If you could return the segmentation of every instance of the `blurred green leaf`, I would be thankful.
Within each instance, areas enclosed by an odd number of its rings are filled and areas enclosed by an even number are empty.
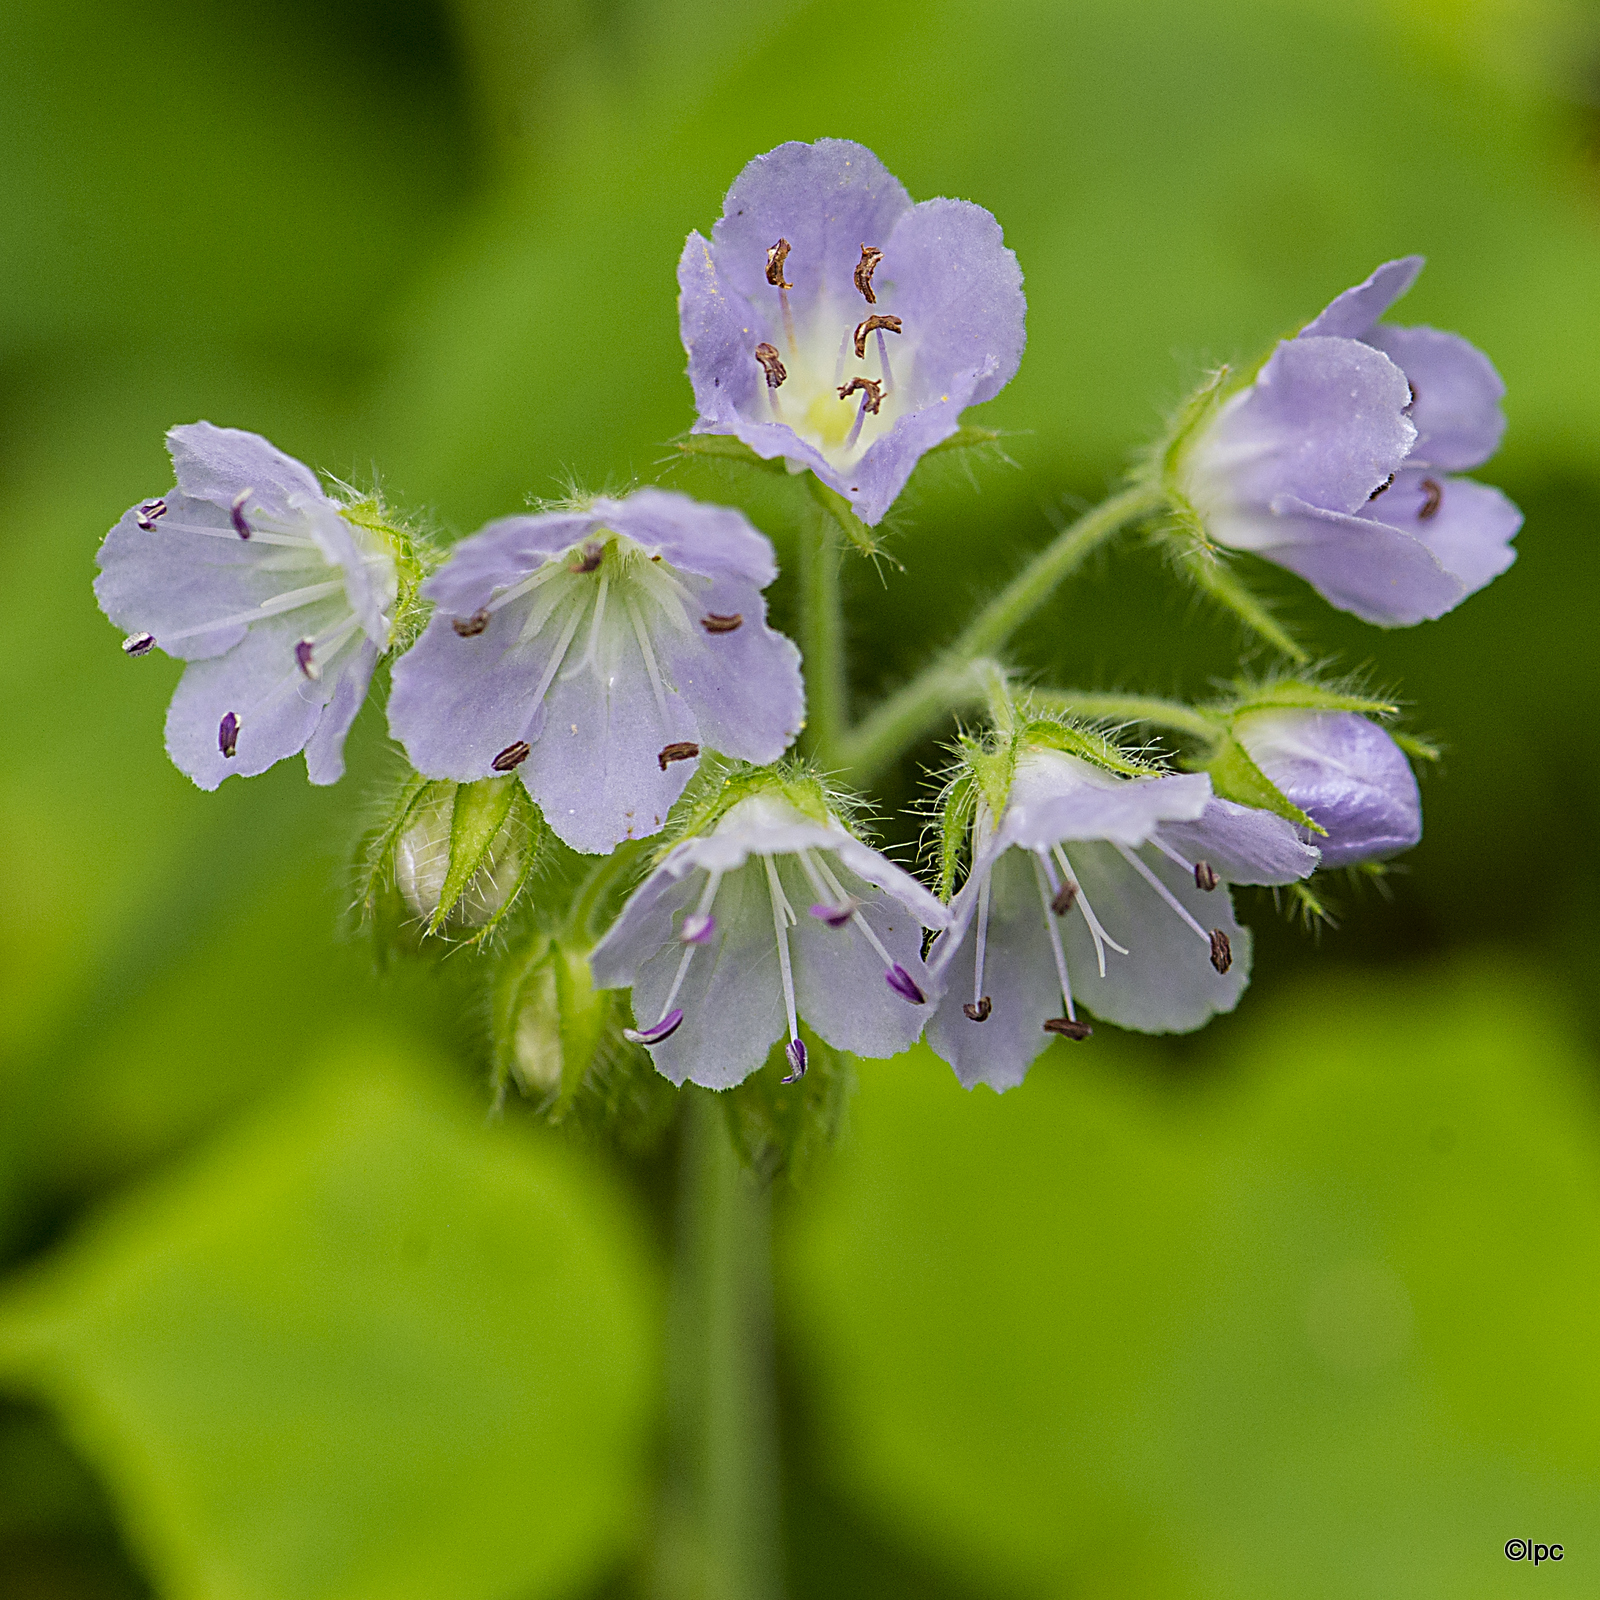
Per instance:
[[[0,1368],[8,1382],[48,1398],[108,1485],[162,1593],[174,1597],[488,1597],[556,1594],[622,1558],[636,1537],[650,1398],[656,1285],[643,1260],[638,1223],[594,1168],[545,1140],[482,1128],[481,1113],[413,1068],[356,1046],[257,1117],[100,1217],[0,1301]]]
[[[1040,1595],[1194,1597],[1522,1594],[1527,1578],[1499,1549],[1512,1535],[1589,1547],[1600,1535],[1600,1381],[1591,1355],[1600,1332],[1600,1134],[1592,1072],[1540,989],[1520,975],[1482,967],[1409,984],[1324,980],[1278,997],[1211,1049],[1231,1070],[1187,1088],[1140,1074],[1151,1047],[1111,1035],[1069,1055],[1059,1046],[1013,1094],[967,1093],[926,1053],[863,1074],[853,1152],[791,1218],[786,1306],[842,1485],[951,1563]]]

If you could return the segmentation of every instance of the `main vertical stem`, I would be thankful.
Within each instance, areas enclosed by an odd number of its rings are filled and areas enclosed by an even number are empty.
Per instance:
[[[715,1094],[690,1088],[684,1133],[667,1349],[668,1474],[655,1576],[658,1600],[782,1600],[775,1395],[773,1383],[770,1202],[738,1164]]]
[[[848,712],[844,652],[845,647],[840,584],[841,548],[833,518],[820,506],[801,519],[799,552],[800,628],[807,696],[807,720],[804,748],[827,764],[845,731]]]

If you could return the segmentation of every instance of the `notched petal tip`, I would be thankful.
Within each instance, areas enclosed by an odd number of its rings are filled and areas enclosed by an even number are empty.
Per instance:
[[[683,1020],[683,1011],[678,1007],[664,1015],[653,1027],[645,1029],[623,1028],[624,1037],[630,1042],[649,1046],[662,1042],[676,1032]]]
[[[912,1004],[921,1005],[926,1003],[926,997],[923,991],[899,963],[893,963],[885,973],[885,981],[891,989]]]
[[[1088,1024],[1079,1020],[1065,1017],[1049,1018],[1043,1024],[1043,1030],[1048,1033],[1055,1034],[1074,1041],[1082,1041],[1092,1034],[1093,1028]]]
[[[963,1004],[962,1011],[969,1020],[979,1023],[987,1021],[991,1015],[993,1009],[992,998],[985,994],[976,1001]]]
[[[1230,970],[1232,963],[1231,943],[1227,934],[1221,929],[1212,929],[1209,935],[1211,963],[1219,975],[1224,975]]]
[[[527,759],[531,752],[531,746],[527,741],[519,740],[501,750],[492,760],[491,765],[494,772],[503,773],[511,771]]]
[[[784,1052],[792,1070],[780,1080],[785,1084],[796,1082],[805,1075],[808,1064],[807,1051],[804,1042],[797,1038],[791,1038]]]

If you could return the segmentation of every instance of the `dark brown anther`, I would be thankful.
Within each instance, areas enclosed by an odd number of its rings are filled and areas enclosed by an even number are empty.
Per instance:
[[[1065,916],[1071,909],[1079,895],[1079,886],[1069,879],[1064,881],[1055,893],[1050,902],[1052,912],[1058,917]]]
[[[1088,1023],[1065,1017],[1047,1019],[1043,1025],[1043,1030],[1076,1041],[1081,1041],[1092,1035],[1093,1029]]]
[[[240,729],[240,720],[234,712],[230,711],[223,716],[219,725],[218,745],[221,754],[226,760],[235,756],[237,740]]]
[[[664,773],[671,762],[694,759],[700,755],[700,746],[696,743],[688,741],[678,741],[664,746],[657,756],[660,768]]]
[[[1385,481],[1372,491],[1369,497],[1369,502],[1374,501],[1387,491],[1395,482],[1396,475],[1392,472]]]
[[[854,343],[855,353],[858,359],[865,359],[866,339],[873,331],[880,330],[896,334],[902,333],[902,323],[899,317],[874,314],[857,326],[854,335]]]
[[[708,614],[701,618],[701,625],[706,632],[713,634],[729,633],[740,628],[743,621],[742,614]]]
[[[577,560],[571,566],[569,570],[575,573],[592,573],[600,566],[604,553],[604,545],[591,539],[582,547]]]
[[[303,638],[297,642],[294,652],[297,665],[304,676],[313,682],[321,678],[321,670],[314,659],[314,642],[308,638]]]
[[[527,759],[531,752],[531,747],[527,741],[519,740],[501,750],[494,758],[491,765],[494,772],[505,773],[511,771]]]
[[[486,629],[490,620],[490,613],[487,608],[480,608],[466,618],[459,617],[452,619],[452,629],[459,637],[466,638],[482,634]]]
[[[854,280],[855,286],[869,304],[877,304],[877,299],[872,282],[873,274],[883,258],[883,253],[881,249],[863,244],[861,248],[861,258],[854,270]]]
[[[787,379],[787,372],[775,346],[768,342],[762,342],[755,347],[754,356],[763,369],[768,389],[777,389]]]
[[[1194,880],[1197,888],[1208,892],[1214,890],[1220,881],[1217,873],[1210,863],[1202,859],[1197,861],[1194,866]]]
[[[877,414],[881,406],[882,394],[882,385],[880,381],[856,376],[838,389],[839,399],[846,400],[857,390],[864,392],[863,406],[866,412]]]
[[[1431,520],[1439,511],[1442,503],[1443,489],[1439,482],[1431,478],[1422,479],[1421,487],[1424,492],[1424,502],[1417,514],[1419,521]]]
[[[1226,974],[1230,969],[1232,962],[1231,944],[1226,934],[1220,929],[1213,929],[1210,933],[1210,957],[1212,965],[1219,974]]]
[[[784,238],[780,238],[766,253],[766,266],[765,273],[768,283],[782,291],[794,287],[784,278],[784,264],[791,251],[791,244]]]
[[[137,525],[144,531],[151,531],[158,519],[167,513],[168,507],[165,499],[155,499],[141,504],[136,511]]]
[[[965,1003],[962,1008],[966,1017],[975,1022],[982,1022],[987,1021],[992,1012],[992,998],[986,995],[975,1002]]]
[[[137,632],[126,637],[122,646],[125,653],[131,657],[138,657],[149,653],[156,643],[155,635],[145,632]]]
[[[235,497],[231,506],[230,515],[233,527],[241,539],[248,540],[251,536],[251,529],[244,515],[244,508],[254,490],[246,488]]]

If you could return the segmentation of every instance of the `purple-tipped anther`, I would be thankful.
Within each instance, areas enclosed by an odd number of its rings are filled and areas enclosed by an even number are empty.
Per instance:
[[[141,503],[136,509],[135,514],[137,524],[140,529],[147,532],[153,530],[156,521],[168,512],[166,499],[158,498]]]
[[[920,1005],[926,1003],[926,995],[900,964],[894,962],[884,974],[886,983],[898,994],[911,1003]]]
[[[857,903],[848,899],[845,903],[837,905],[821,903],[812,905],[809,909],[809,914],[825,922],[830,928],[839,929],[845,927],[851,920],[857,908]]]
[[[241,723],[236,713],[229,711],[221,719],[218,732],[218,747],[221,754],[225,759],[231,759],[235,756],[238,735]]]
[[[662,1017],[658,1023],[647,1029],[623,1029],[624,1037],[631,1042],[648,1046],[659,1043],[671,1036],[682,1023],[684,1014],[681,1008],[675,1008]]]
[[[308,638],[303,638],[295,644],[294,654],[297,665],[302,674],[309,680],[315,681],[321,678],[321,670],[314,658],[314,642]]]
[[[710,941],[715,929],[715,917],[709,912],[691,912],[684,917],[678,933],[679,941],[685,944],[702,945]]]
[[[808,1063],[806,1045],[798,1038],[791,1038],[786,1047],[785,1054],[792,1070],[781,1081],[785,1083],[791,1083],[803,1077],[807,1069]]]
[[[244,508],[254,491],[250,487],[238,492],[231,503],[230,516],[233,527],[242,540],[250,540],[252,531],[244,515]]]

